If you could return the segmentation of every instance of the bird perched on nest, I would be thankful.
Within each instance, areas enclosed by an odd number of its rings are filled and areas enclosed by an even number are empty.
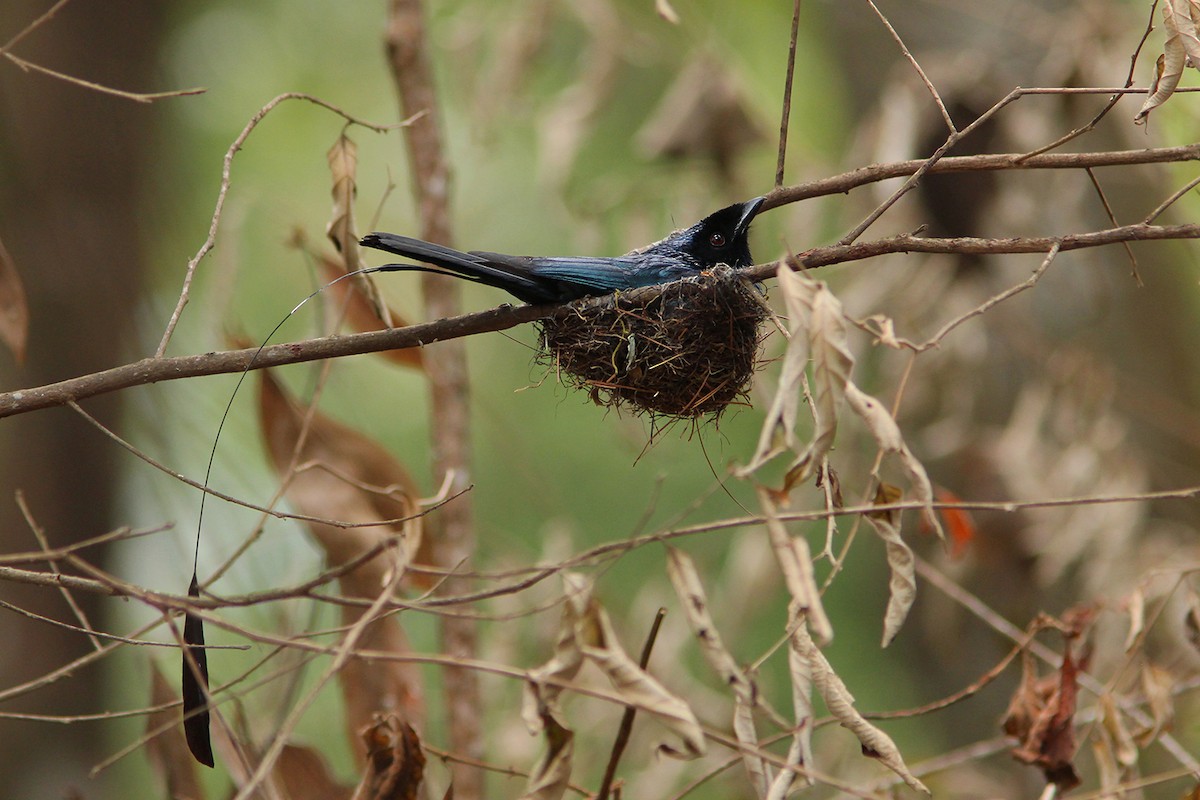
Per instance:
[[[622,290],[665,283],[697,275],[721,263],[736,268],[753,264],[748,244],[749,225],[765,201],[762,196],[718,210],[688,228],[674,232],[662,240],[619,257],[558,257],[516,256],[483,251],[464,252],[414,238],[378,232],[363,237],[361,245],[414,259],[430,266],[392,263],[379,271],[414,270],[448,273],[473,281],[500,288],[527,303],[557,303]]]

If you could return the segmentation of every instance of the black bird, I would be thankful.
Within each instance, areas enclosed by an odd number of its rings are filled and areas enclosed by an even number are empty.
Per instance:
[[[400,270],[449,271],[456,276],[503,289],[526,303],[557,303],[619,290],[659,284],[698,274],[719,264],[745,268],[753,263],[748,244],[749,225],[765,200],[762,196],[718,210],[689,228],[675,232],[660,241],[620,257],[561,257],[515,256],[483,251],[464,252],[421,240],[389,233],[371,233],[361,240],[361,245],[407,257],[442,269],[406,264],[391,264],[377,269],[383,271]]]

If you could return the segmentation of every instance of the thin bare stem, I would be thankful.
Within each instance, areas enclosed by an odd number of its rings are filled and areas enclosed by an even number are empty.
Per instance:
[[[774,187],[779,190],[783,185],[786,161],[786,154],[793,88],[794,75],[800,13],[801,9],[801,0],[794,0],[788,55],[779,134],[777,162]]]

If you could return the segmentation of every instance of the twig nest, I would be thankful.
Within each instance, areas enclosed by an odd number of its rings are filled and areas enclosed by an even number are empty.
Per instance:
[[[761,323],[767,314],[757,288],[728,267],[722,267],[668,284],[623,291],[609,296],[576,301],[567,313],[541,320],[543,352],[538,360],[554,369],[566,384],[588,390],[596,405],[628,409],[634,413],[692,419],[705,415],[717,416],[732,403],[745,400],[759,351]]]

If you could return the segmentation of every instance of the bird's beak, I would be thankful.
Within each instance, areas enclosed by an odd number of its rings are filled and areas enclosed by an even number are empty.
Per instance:
[[[742,206],[742,212],[737,222],[735,229],[735,238],[742,236],[745,234],[750,224],[765,201],[765,197],[760,196],[746,202]]]

